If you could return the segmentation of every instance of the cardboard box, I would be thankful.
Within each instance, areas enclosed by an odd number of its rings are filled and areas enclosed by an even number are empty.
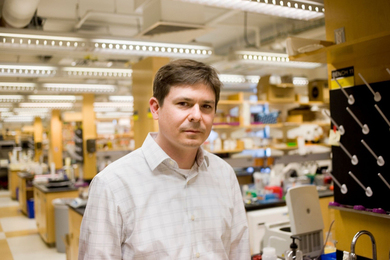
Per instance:
[[[328,80],[312,80],[314,81],[310,81],[308,87],[308,91],[309,101],[318,101],[326,103],[329,103],[329,93]]]
[[[265,93],[265,97],[267,101],[277,103],[284,103],[295,102],[295,92],[294,85],[292,84],[282,84],[274,85],[269,83],[269,81],[270,75],[266,75],[261,77],[257,86],[257,92],[258,98],[259,100],[263,99],[261,98]]]

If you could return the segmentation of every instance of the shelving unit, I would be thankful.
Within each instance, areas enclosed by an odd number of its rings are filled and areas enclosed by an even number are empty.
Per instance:
[[[256,101],[245,99],[243,91],[236,93],[230,93],[221,100],[219,101],[217,111],[222,115],[229,115],[231,109],[237,109],[239,114],[234,116],[233,122],[217,116],[216,114],[217,119],[215,124],[213,126],[213,130],[220,134],[224,133],[229,134],[238,130],[244,130],[248,132],[255,131],[259,131],[267,127],[271,129],[280,129],[283,133],[283,138],[277,140],[278,143],[287,141],[286,135],[288,130],[305,125],[309,125],[314,124],[327,129],[330,127],[330,121],[319,121],[297,122],[283,122],[280,116],[278,118],[276,122],[271,124],[255,123],[251,123],[251,118],[250,107],[260,105],[268,105],[270,109],[276,108],[286,114],[287,110],[301,105],[320,106],[328,107],[328,103],[318,102],[287,102],[275,103],[264,100]],[[282,147],[271,144],[269,145],[254,147],[247,149],[240,147],[241,144],[237,145],[237,149],[232,149],[212,150],[213,153],[238,153],[247,150],[267,149],[268,148],[286,151],[297,149],[297,147]]]

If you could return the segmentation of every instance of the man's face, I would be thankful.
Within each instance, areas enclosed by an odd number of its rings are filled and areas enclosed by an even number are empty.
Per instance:
[[[206,140],[210,133],[215,113],[215,95],[212,88],[200,83],[192,86],[182,86],[172,87],[164,100],[163,106],[160,106],[155,98],[151,98],[150,104],[154,119],[158,119],[159,127],[159,132],[156,141],[163,149],[176,149],[181,150],[198,148]]]

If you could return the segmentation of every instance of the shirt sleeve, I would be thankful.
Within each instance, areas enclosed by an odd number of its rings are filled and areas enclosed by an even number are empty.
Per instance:
[[[249,239],[248,224],[246,216],[246,213],[238,181],[233,169],[232,170],[231,179],[233,195],[232,193],[233,207],[231,237],[231,245],[229,255],[229,259],[236,260],[240,259],[245,260],[250,259],[250,252]]]
[[[82,221],[80,230],[79,247],[79,260],[88,259],[121,259],[122,218],[119,211],[112,191],[109,184],[98,173],[94,178],[90,185],[87,206]]]

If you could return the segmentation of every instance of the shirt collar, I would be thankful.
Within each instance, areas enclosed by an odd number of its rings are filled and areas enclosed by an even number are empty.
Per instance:
[[[167,160],[169,160],[174,161],[174,160],[170,158],[160,146],[156,143],[155,139],[158,133],[152,132],[147,135],[147,136],[141,148],[144,154],[146,160],[149,166],[152,171],[157,168],[160,164]],[[199,147],[196,158],[196,164],[200,167],[204,162],[208,168],[209,164],[209,159],[202,147]],[[175,165],[177,166],[177,164],[175,161]]]

